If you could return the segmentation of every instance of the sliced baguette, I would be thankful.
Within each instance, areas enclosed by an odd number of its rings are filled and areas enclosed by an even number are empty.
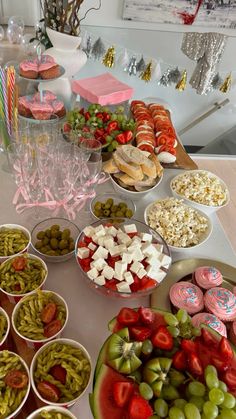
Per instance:
[[[119,169],[121,171],[125,173],[132,178],[138,181],[138,180],[142,180],[144,176],[141,166],[130,162],[129,163],[123,159],[117,149],[113,154],[113,158],[115,162],[115,163]]]
[[[159,178],[161,176],[163,172],[163,168],[160,163],[157,156],[155,155],[157,154],[152,153],[149,158],[154,163],[156,167],[156,173]]]
[[[120,171],[113,158],[112,158],[108,160],[103,163],[103,171],[110,174],[118,173]]]
[[[126,174],[123,174],[123,175],[119,177],[119,181],[120,181],[127,186],[142,187],[151,187],[155,185],[156,184],[156,180],[152,178],[146,176],[141,180],[138,181],[132,178]]]
[[[156,178],[157,175],[156,170],[156,166],[146,155],[143,151],[138,149],[138,148],[131,145],[124,145],[120,147],[119,147],[117,151],[120,156],[128,163],[130,162],[135,164],[140,165],[144,175],[148,176],[152,178]]]

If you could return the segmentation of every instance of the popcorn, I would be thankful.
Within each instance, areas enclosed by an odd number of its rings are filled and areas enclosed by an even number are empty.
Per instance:
[[[183,200],[179,200],[174,198],[166,198],[166,199],[155,201],[147,213],[147,219],[149,226],[159,233],[166,241],[168,245],[185,248],[194,246],[200,243],[204,234],[208,228],[208,220],[196,210],[183,204]]]
[[[216,207],[224,205],[227,201],[228,195],[227,191],[225,187],[218,178],[209,172],[201,170],[203,171],[199,171],[187,172],[182,174],[172,181],[171,186],[173,191],[185,198],[200,204],[210,206]]]

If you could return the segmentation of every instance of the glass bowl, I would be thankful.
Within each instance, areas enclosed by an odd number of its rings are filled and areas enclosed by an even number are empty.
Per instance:
[[[94,207],[97,202],[105,203],[108,199],[113,199],[114,205],[118,205],[119,203],[124,202],[127,206],[128,209],[132,210],[132,216],[127,218],[133,218],[135,214],[136,210],[136,207],[132,200],[124,196],[113,193],[103,193],[105,194],[100,194],[95,196],[92,200],[90,204],[90,210],[95,219],[98,220],[103,218],[107,218],[111,219],[124,217],[124,213],[122,216],[113,217],[115,216],[106,216],[104,215],[100,217],[96,216],[94,211]]]
[[[77,254],[78,247],[80,247],[80,243],[84,240],[85,236],[84,230],[81,232],[77,240],[75,250],[75,256],[79,267],[85,279],[90,287],[95,291],[100,294],[116,298],[133,299],[149,295],[158,287],[159,283],[163,281],[166,275],[171,264],[170,251],[168,246],[164,239],[156,232],[144,223],[136,220],[124,219],[120,220],[116,223],[110,224],[108,219],[102,219],[91,224],[91,228],[95,228],[101,225],[104,226],[111,226],[119,228],[126,225],[135,225],[138,233],[144,233],[148,234],[152,236],[152,243],[158,245],[162,245],[162,253],[169,257],[169,261],[167,265],[161,267],[161,275],[162,277],[158,283],[156,280],[154,285],[148,287],[149,284],[143,285],[143,288],[141,290],[129,292],[129,291],[122,292],[118,291],[116,287],[108,288],[103,285],[99,285],[90,279],[86,272],[80,264]]]
[[[75,243],[77,238],[80,233],[80,229],[72,222],[63,218],[55,218],[50,218],[40,222],[34,227],[31,233],[31,244],[34,251],[37,255],[41,257],[44,261],[53,263],[57,263],[64,262],[70,259],[74,254],[74,248],[68,253],[63,255],[59,255],[53,256],[45,254],[35,247],[36,242],[38,241],[37,234],[42,231],[49,229],[53,225],[60,225],[60,230],[69,229],[71,234],[71,236]]]

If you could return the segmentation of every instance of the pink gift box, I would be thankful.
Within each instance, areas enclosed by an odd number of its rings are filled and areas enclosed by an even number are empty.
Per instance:
[[[132,97],[133,93],[133,89],[127,85],[125,83],[121,82],[109,73],[106,73],[95,77],[72,81],[72,89],[74,93],[78,94],[87,101],[91,103],[97,103],[104,106],[118,104],[127,101]]]

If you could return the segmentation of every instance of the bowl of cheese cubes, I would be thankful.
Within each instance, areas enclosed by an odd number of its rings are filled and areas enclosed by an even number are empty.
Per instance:
[[[149,295],[164,279],[171,264],[171,259],[169,247],[165,241],[160,235],[147,225],[139,221],[124,218],[118,222],[109,223],[109,220],[104,219],[97,221],[83,229],[77,240],[75,248],[75,254],[78,265],[89,285],[98,293],[112,297],[129,299]]]

